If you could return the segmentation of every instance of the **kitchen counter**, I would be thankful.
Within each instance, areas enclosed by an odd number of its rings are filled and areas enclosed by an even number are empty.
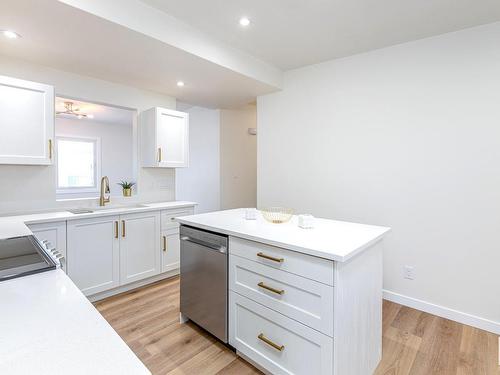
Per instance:
[[[148,370],[106,321],[70,280],[61,269],[0,282],[0,374],[45,374],[49,375],[68,374],[151,374]]]
[[[340,262],[345,262],[380,240],[391,228],[385,227],[361,224],[325,219],[315,218],[315,227],[311,229],[303,229],[297,226],[297,219],[295,215],[289,223],[275,224],[267,222],[259,212],[256,220],[245,220],[245,209],[235,209],[201,214],[177,218],[180,223],[237,237],[287,249],[310,255]]]
[[[273,374],[363,375],[373,373],[381,359],[382,349],[382,302],[383,238],[391,229],[385,227],[316,218],[312,229],[303,229],[297,226],[298,217],[294,216],[288,223],[276,224],[268,223],[259,212],[256,220],[245,220],[245,208],[175,218],[180,223],[194,227],[228,235],[228,342],[236,349],[237,354]],[[185,237],[186,248],[187,273],[196,263],[198,272],[212,272],[210,252],[201,256],[201,244],[188,233]],[[181,321],[203,318],[191,318],[189,309],[183,312],[181,303]],[[205,293],[213,293],[213,286],[210,282]],[[181,274],[183,269],[183,260],[181,256]],[[181,276],[181,293],[186,293],[182,286]],[[194,247],[197,251],[187,252]],[[300,358],[308,358],[306,363]],[[185,249],[181,246],[181,255]]]
[[[85,207],[85,209],[94,210],[90,213],[75,214],[65,210],[32,214],[9,216],[0,216],[0,239],[32,234],[27,224],[47,223],[49,222],[75,220],[87,218],[97,217],[137,212],[142,212],[166,209],[171,209],[189,207],[195,206],[197,203],[185,201],[169,201],[171,202],[148,203],[125,206],[114,206],[110,205],[107,207]]]

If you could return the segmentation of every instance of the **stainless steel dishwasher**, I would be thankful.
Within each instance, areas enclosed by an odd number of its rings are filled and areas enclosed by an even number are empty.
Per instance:
[[[228,343],[228,237],[223,235],[187,226],[181,225],[180,230],[181,247],[180,252],[180,311],[184,317],[188,318],[212,334],[225,343]]]

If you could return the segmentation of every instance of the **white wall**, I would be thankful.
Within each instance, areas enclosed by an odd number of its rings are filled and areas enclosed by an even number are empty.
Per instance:
[[[390,226],[394,229],[387,239],[384,260],[384,286],[387,290],[500,323],[500,153],[500,24],[497,23],[375,51],[304,68],[285,73],[284,91],[258,98],[258,205],[283,205],[324,217]],[[403,279],[403,265],[415,266],[416,279],[412,281]]]
[[[189,129],[190,159],[188,168],[180,168],[176,169],[176,200],[185,200],[197,202],[196,212],[201,213],[205,212],[216,211],[220,209],[220,148],[219,144],[220,132],[220,115],[218,110],[209,109],[201,107],[192,107],[186,110],[180,108],[189,114]]]
[[[256,173],[257,159],[256,152],[257,148],[256,139],[257,137],[248,133],[248,128],[256,128],[256,107],[251,105],[246,108],[238,110],[221,110],[220,115],[220,125],[221,137],[220,141],[221,155],[221,208],[226,209],[242,207],[256,207],[256,188],[257,190]]]
[[[28,63],[23,61],[0,56],[0,74],[53,85],[58,96],[111,105],[142,111],[157,106],[174,109],[177,101],[172,97],[135,88],[66,72]],[[0,213],[51,208],[57,205],[55,198],[55,166],[12,166],[0,165]],[[175,178],[175,173],[173,169],[167,169],[139,168],[138,182],[140,195],[136,198],[147,201],[162,200],[174,200]]]
[[[100,142],[101,168],[101,175],[109,177],[111,196],[122,196],[122,188],[116,184],[122,180],[131,181],[135,181],[133,167],[133,136],[132,117],[129,124],[119,123],[103,123],[91,120],[83,120],[63,118],[56,118],[56,123],[55,132],[56,136],[69,136],[91,138],[98,138]],[[93,194],[78,194],[75,196],[97,196],[94,192]],[[74,195],[65,194],[59,196],[62,198],[70,198]]]

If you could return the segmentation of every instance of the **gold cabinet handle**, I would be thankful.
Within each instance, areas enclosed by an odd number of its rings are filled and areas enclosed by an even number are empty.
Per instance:
[[[49,159],[52,159],[53,154],[52,147],[53,149],[52,144],[52,139],[50,139],[49,138],[48,143]]]
[[[278,258],[267,255],[261,252],[259,252],[258,254],[257,252],[257,256],[262,258],[270,260],[275,262],[282,263],[284,260],[284,258]]]
[[[122,237],[125,237],[126,235],[126,233],[125,220],[122,220]]]
[[[161,147],[159,148],[158,149],[158,162],[161,162],[162,160],[162,151]]]
[[[263,333],[261,333],[258,335],[258,339],[259,339],[275,349],[281,352],[282,351],[286,348],[285,347],[284,345],[279,345],[277,344],[265,337]]]
[[[118,228],[119,226],[118,221],[115,221],[115,238],[117,239],[119,235],[119,228]]]
[[[167,250],[167,240],[166,236],[163,236],[163,251],[166,252]]]
[[[272,287],[266,285],[262,282],[259,282],[257,285],[262,288],[270,291],[277,294],[282,295],[286,292],[283,290],[276,289]]]

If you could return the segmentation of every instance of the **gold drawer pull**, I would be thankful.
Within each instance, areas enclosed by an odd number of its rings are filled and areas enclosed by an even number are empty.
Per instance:
[[[259,339],[272,347],[277,350],[281,352],[282,351],[286,348],[285,347],[284,345],[279,345],[266,338],[263,333],[261,333],[258,335],[258,339]]]
[[[114,222],[115,226],[115,238],[117,239],[119,236],[118,231],[119,233],[118,225],[119,227],[118,221],[116,221]]]
[[[122,237],[125,237],[126,235],[126,229],[125,225],[126,225],[124,220],[122,220]]]
[[[160,148],[158,148],[158,162],[162,162],[162,149]]]
[[[166,236],[163,236],[163,251],[166,252],[167,250],[167,240]]]
[[[277,294],[282,295],[286,292],[283,290],[279,290],[272,287],[266,285],[262,282],[260,282],[259,281],[258,286],[262,288],[270,291]]]
[[[278,258],[267,255],[261,252],[257,253],[257,256],[262,258],[270,260],[276,262],[282,263],[284,260],[284,258]]]
[[[53,155],[53,150],[52,139],[49,139],[48,142],[49,155],[49,159],[52,159]]]

